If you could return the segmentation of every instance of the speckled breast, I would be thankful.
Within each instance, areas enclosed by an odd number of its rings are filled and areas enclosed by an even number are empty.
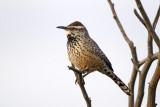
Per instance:
[[[105,62],[102,60],[101,59],[101,58],[96,55],[92,53],[92,51],[88,49],[87,45],[83,44],[83,42],[79,41],[73,41],[67,44],[68,54],[69,59],[71,63],[79,69],[84,68],[82,67],[88,66],[90,68],[98,68],[96,69],[104,67]]]

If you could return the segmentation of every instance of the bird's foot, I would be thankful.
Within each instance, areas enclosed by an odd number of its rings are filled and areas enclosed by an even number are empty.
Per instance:
[[[86,74],[89,70],[90,72],[90,68],[87,66],[85,66],[81,68],[80,71],[82,71],[83,74]]]

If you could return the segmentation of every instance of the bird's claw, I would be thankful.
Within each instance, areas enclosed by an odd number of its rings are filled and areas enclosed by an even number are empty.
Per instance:
[[[82,71],[83,74],[85,74],[91,69],[87,66],[85,66],[79,70]]]
[[[78,80],[76,77],[75,84],[77,84]]]

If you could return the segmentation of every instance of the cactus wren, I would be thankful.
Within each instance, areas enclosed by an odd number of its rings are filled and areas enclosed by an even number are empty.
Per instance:
[[[127,95],[131,95],[131,91],[130,90],[124,83],[120,78],[113,73],[113,69],[111,64],[107,57],[106,56],[102,51],[94,40],[90,37],[86,28],[83,24],[77,21],[72,23],[66,27],[62,26],[58,26],[57,28],[63,29],[66,31],[68,40],[67,43],[68,56],[71,63],[80,70],[82,71],[86,68],[88,68],[87,74],[88,73],[98,70],[96,71],[98,71],[106,75],[112,79]]]

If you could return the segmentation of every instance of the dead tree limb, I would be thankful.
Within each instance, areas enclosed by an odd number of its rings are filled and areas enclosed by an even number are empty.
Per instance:
[[[128,86],[131,90],[132,91],[132,95],[130,96],[129,97],[129,105],[128,103],[129,107],[133,107],[134,103],[134,86],[137,75],[137,68],[139,68],[138,64],[138,60],[137,56],[136,47],[135,47],[133,42],[129,39],[124,30],[122,26],[120,21],[119,21],[118,17],[114,8],[114,5],[111,0],[108,0],[109,5],[110,5],[113,16],[113,17],[115,20],[123,36],[123,37],[128,44],[129,45],[132,57],[132,59],[134,63],[132,71],[131,78],[129,82]]]
[[[158,44],[159,46],[160,44],[160,42],[158,37],[154,30],[156,26],[158,20],[157,18],[157,14],[153,23],[153,25],[151,25],[148,17],[144,9],[143,8],[142,4],[141,4],[140,0],[136,0],[137,6],[138,7],[140,11],[144,21],[141,21],[143,25],[147,28],[148,32],[148,46],[147,44],[148,50],[148,56],[146,60],[142,69],[142,72],[140,74],[139,81],[138,92],[135,104],[134,106],[136,107],[140,107],[143,99],[144,94],[144,90],[146,78],[146,76],[151,65],[153,61],[151,57],[153,56],[153,52],[152,39],[153,38],[159,48]],[[139,21],[141,19],[140,16],[141,15],[137,15],[140,17],[138,17]]]
[[[152,61],[156,60],[157,58],[158,60],[158,52],[157,52],[153,54],[151,58]],[[138,65],[140,66],[144,64],[146,62],[147,58],[144,59],[140,61],[139,61]]]
[[[159,39],[157,35],[154,30],[154,29],[156,26],[157,22],[156,17],[153,25],[153,29],[151,25],[147,15],[144,14],[145,12],[142,6],[138,5],[139,9],[143,10],[143,13],[141,13],[143,17],[142,19],[141,17],[135,9],[134,12],[137,17],[147,29],[149,33],[148,34],[148,40],[147,44],[148,50],[148,57],[143,60],[139,62],[137,56],[136,49],[132,41],[130,41],[125,32],[119,20],[115,10],[114,8],[114,4],[110,1],[112,0],[108,0],[108,2],[110,6],[112,11],[113,17],[115,20],[124,38],[128,44],[130,48],[132,56],[133,68],[131,78],[129,83],[129,87],[132,91],[132,96],[129,97],[129,107],[140,107],[143,99],[144,92],[144,88],[147,74],[150,67],[153,61],[158,58],[158,53],[153,54],[153,45],[152,41],[154,39],[157,45],[159,45],[160,44]],[[137,71],[139,71],[139,76],[140,74],[139,81],[138,92],[135,104],[134,103],[134,86],[137,75]],[[139,68],[139,67],[144,64],[144,65],[141,72],[140,72]],[[137,0],[135,0],[139,2],[141,1]],[[153,39],[151,38],[153,37]]]
[[[136,9],[134,9],[134,12],[137,17],[139,20],[139,22],[140,20],[142,24],[147,28],[145,22],[144,21],[138,13]]]
[[[144,91],[146,78],[148,71],[152,63],[152,61],[150,57],[148,57],[140,73],[139,72],[139,76],[138,91],[136,101],[134,105],[134,107],[141,107],[142,99],[143,101]]]
[[[151,24],[149,19],[146,13],[140,0],[135,0],[138,8],[144,20],[148,31],[150,35],[151,35],[158,47],[160,50],[160,41],[154,29]]]
[[[154,74],[149,84],[148,90],[148,94],[147,107],[156,107],[157,104],[155,103],[156,93],[157,84],[158,84],[160,77],[160,49],[158,55],[159,53],[159,56],[157,66]],[[160,14],[160,5],[156,15],[153,26],[154,29],[158,21]]]
[[[153,76],[150,82],[149,81],[148,94],[147,107],[156,107],[157,104],[155,103],[156,93],[157,84],[158,84],[160,77],[160,59],[159,57],[157,67]],[[160,57],[160,54],[159,55]]]
[[[69,70],[75,71],[74,72],[74,73],[76,77],[77,81],[78,79],[78,84],[82,92],[82,93],[87,105],[87,107],[91,107],[91,101],[84,86],[85,85],[82,75],[82,71],[80,71],[77,69],[72,65],[70,68],[68,65]]]

